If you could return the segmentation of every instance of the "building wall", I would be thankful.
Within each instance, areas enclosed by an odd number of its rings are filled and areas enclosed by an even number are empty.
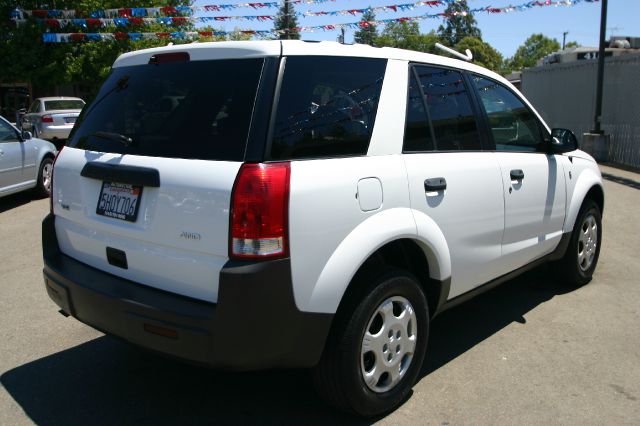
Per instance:
[[[568,63],[548,65],[523,70],[522,79],[522,91],[551,127],[571,128],[581,142],[583,133],[588,132],[593,128],[594,122],[597,64],[596,60],[584,60]],[[606,58],[605,63],[602,115],[602,126],[606,133],[610,135],[609,162],[640,168],[640,53],[635,53]]]

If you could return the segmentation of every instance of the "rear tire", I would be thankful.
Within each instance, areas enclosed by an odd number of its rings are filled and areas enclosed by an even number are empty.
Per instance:
[[[314,384],[321,397],[340,410],[368,417],[384,414],[398,407],[408,396],[421,370],[426,350],[429,325],[429,314],[426,298],[418,281],[413,275],[401,270],[393,270],[379,276],[367,285],[360,286],[361,291],[346,301],[337,315],[320,362],[313,371]]]
[[[39,195],[44,198],[50,196],[51,192],[53,164],[53,160],[49,157],[45,157],[42,161],[40,165],[38,176],[37,190]]]
[[[559,261],[564,281],[569,286],[576,287],[584,285],[591,281],[594,272],[598,262],[602,239],[602,231],[601,214],[599,206],[592,200],[588,199],[583,203],[576,220],[569,245],[563,259]]]

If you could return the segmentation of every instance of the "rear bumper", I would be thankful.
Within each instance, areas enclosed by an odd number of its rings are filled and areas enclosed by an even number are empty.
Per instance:
[[[105,333],[117,336],[134,344],[191,361],[223,369],[248,370],[272,368],[310,367],[318,363],[334,315],[300,312],[295,305],[291,280],[290,263],[288,259],[264,262],[227,262],[220,275],[218,303],[214,304],[196,300],[141,285],[92,268],[61,253],[55,236],[54,217],[50,215],[43,222],[44,279],[47,292],[51,298],[64,312]]]
[[[73,124],[63,125],[46,125],[42,124],[39,130],[39,137],[43,139],[68,139],[70,133],[73,127]]]

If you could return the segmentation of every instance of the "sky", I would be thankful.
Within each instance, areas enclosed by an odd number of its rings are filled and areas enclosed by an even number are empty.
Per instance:
[[[599,37],[601,2],[594,3],[580,3],[574,6],[544,7],[536,7],[520,12],[494,14],[484,13],[474,14],[484,39],[506,57],[512,56],[516,50],[531,34],[541,33],[562,43],[563,32],[568,32],[566,40],[578,42],[581,46],[597,46]],[[640,0],[609,0],[607,16],[607,40],[611,35],[640,37]],[[295,5],[296,12],[315,11],[330,11],[413,3],[418,0],[335,0],[320,4]],[[312,26],[360,21],[361,15],[347,16],[298,17],[298,26]],[[218,12],[199,11],[195,16],[276,15],[277,9],[262,8],[258,9],[246,8],[239,8]],[[273,22],[241,21],[216,22],[214,27],[230,31],[235,28],[260,30],[273,28]],[[375,16],[377,20],[437,13],[444,11],[444,6],[431,7],[425,6],[404,12],[390,13],[379,13]],[[471,9],[490,6],[498,8],[525,3],[529,0],[468,0],[468,4]],[[305,32],[301,34],[304,40],[336,40],[339,30],[329,31],[320,30],[316,32]],[[195,0],[194,6],[254,2],[258,0]],[[420,21],[421,32],[435,31],[442,22],[441,18]],[[346,30],[346,43],[353,42],[354,30]]]

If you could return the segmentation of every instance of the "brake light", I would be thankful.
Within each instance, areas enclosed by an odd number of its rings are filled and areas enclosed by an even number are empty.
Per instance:
[[[44,123],[53,123],[53,117],[50,115],[44,115],[43,117],[42,115],[41,121]]]
[[[246,163],[242,165],[235,182],[232,195],[231,212],[230,240],[229,254],[230,258],[243,259],[283,258],[288,256],[288,223],[290,162],[280,163]]]
[[[64,148],[64,146],[62,146],[55,156],[52,165],[51,176],[51,180],[50,201],[50,214],[52,215],[54,214],[53,205],[53,199],[54,195],[53,186],[53,180],[54,176],[55,164],[60,154]]]

